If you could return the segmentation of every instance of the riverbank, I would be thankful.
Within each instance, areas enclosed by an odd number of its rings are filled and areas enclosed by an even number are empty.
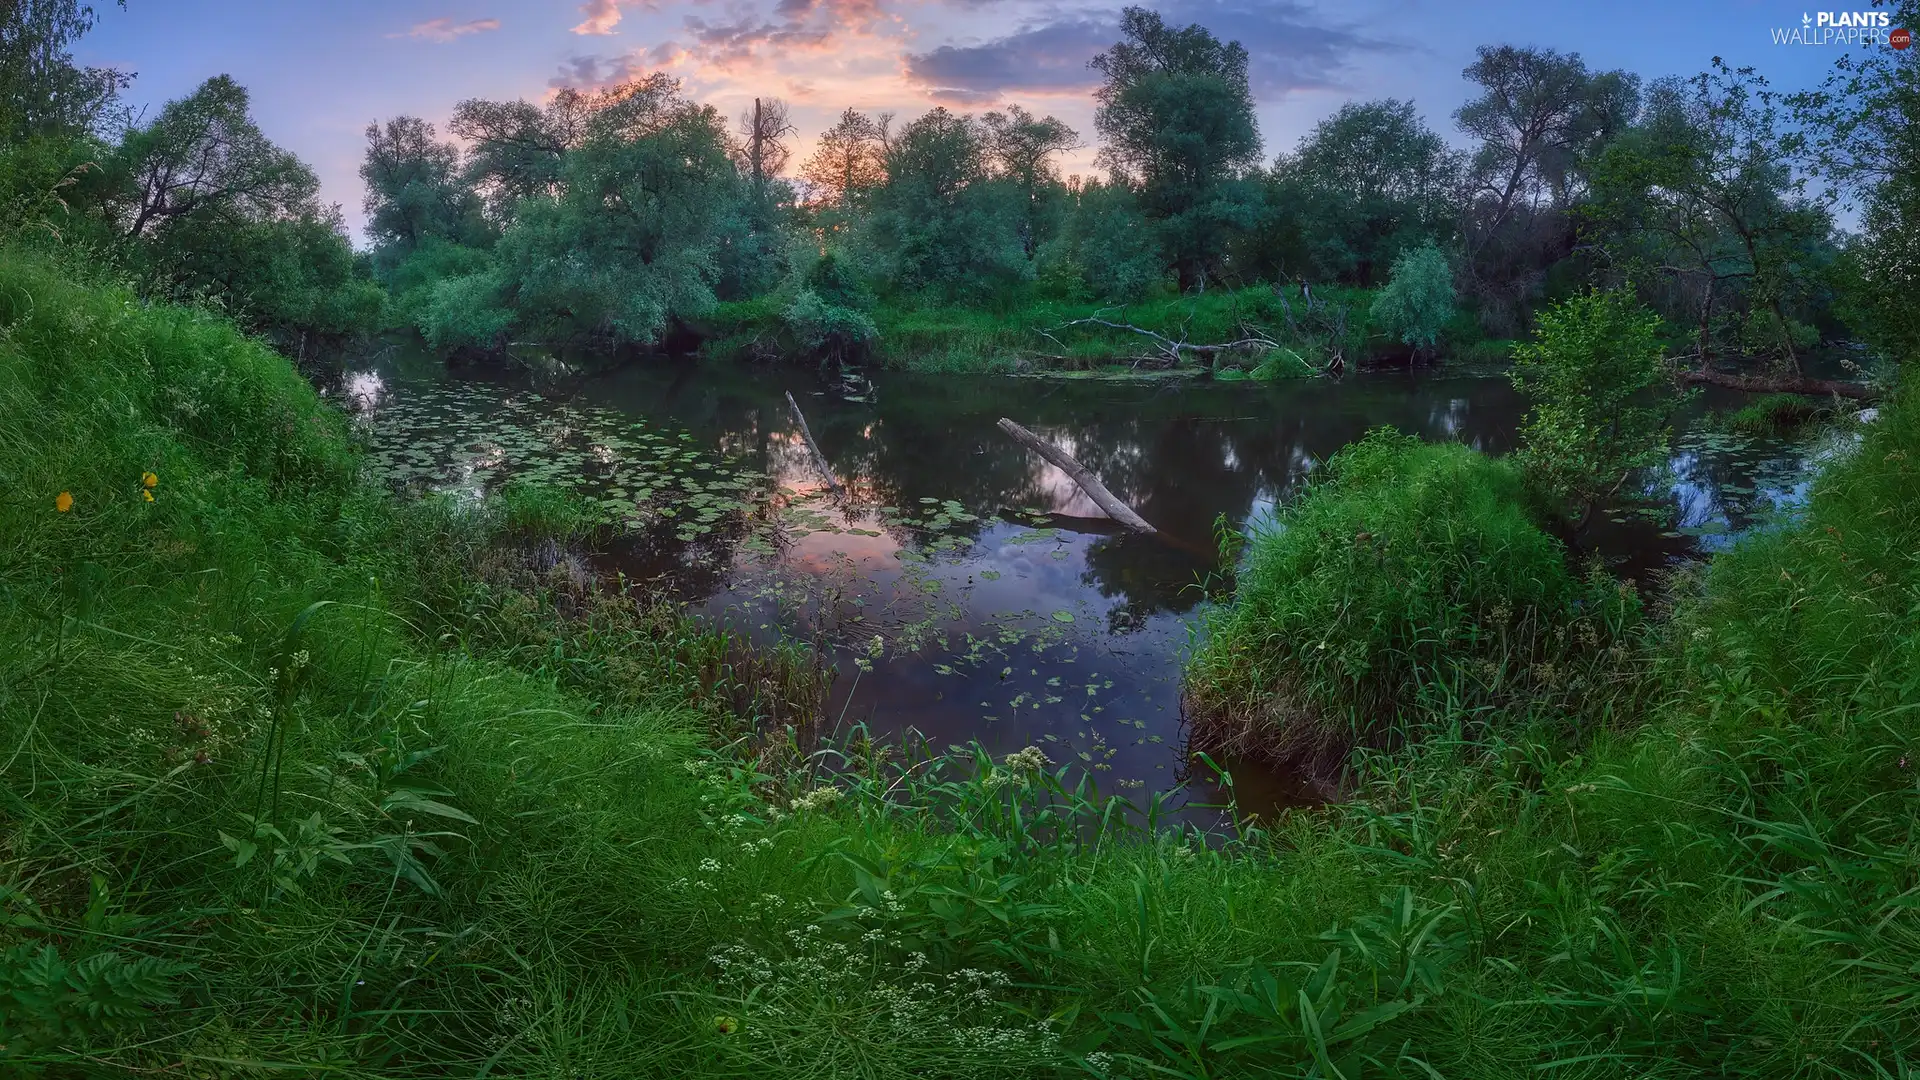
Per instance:
[[[1913,627],[1920,410],[1895,405],[1816,487],[1803,521],[1722,554],[1635,649],[1650,706],[1578,731],[1542,711],[1468,743],[1436,738],[1393,756],[1362,753],[1351,801],[1213,838],[1112,824],[1079,774],[1033,753],[933,768],[855,741],[828,776],[782,730],[807,723],[818,670],[805,652],[758,653],[650,604],[584,587],[578,514],[538,491],[491,503],[395,502],[366,485],[348,427],[278,358],[211,317],[76,284],[45,263],[0,262],[0,583],[0,751],[6,775],[4,1037],[8,1066],[60,1076],[125,1071],[854,1076],[1278,1075],[1615,1076],[1641,1067],[1679,1075],[1810,1075],[1824,1063],[1871,1074],[1920,1035],[1901,974],[1920,957],[1911,908]]]
[[[1317,375],[1337,356],[1348,369],[1375,362],[1409,363],[1408,350],[1374,329],[1370,310],[1380,290],[1327,285],[1304,297],[1296,287],[1262,285],[1182,296],[1168,295],[1121,306],[1046,298],[1029,291],[1001,304],[901,306],[883,302],[870,304],[871,338],[836,355],[861,358],[890,369],[949,374],[1189,368],[1231,378],[1285,379]],[[788,301],[776,293],[756,300],[718,305],[710,315],[689,325],[704,356],[791,360],[809,355],[786,314]],[[1450,320],[1444,337],[1446,352],[1471,365],[1502,359],[1508,343],[1487,340],[1469,313]]]

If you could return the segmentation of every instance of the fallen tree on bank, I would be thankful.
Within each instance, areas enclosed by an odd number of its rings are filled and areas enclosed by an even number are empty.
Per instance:
[[[1881,392],[1869,384],[1840,380],[1816,379],[1798,375],[1786,376],[1746,376],[1704,369],[1681,371],[1677,377],[1683,385],[1708,385],[1754,393],[1780,393],[1819,397],[1837,396],[1860,401],[1873,401],[1881,397]]]

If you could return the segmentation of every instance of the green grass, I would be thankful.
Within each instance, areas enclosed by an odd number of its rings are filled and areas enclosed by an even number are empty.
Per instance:
[[[880,334],[874,357],[883,366],[933,373],[961,374],[1090,369],[1155,353],[1157,344],[1140,335],[1095,325],[1067,327],[1063,324],[1092,317],[1132,325],[1172,338],[1199,344],[1241,340],[1250,328],[1312,353],[1318,346],[1289,331],[1282,303],[1269,285],[1217,290],[1194,296],[1165,296],[1129,305],[1059,302],[1031,294],[1016,304],[992,306],[882,304],[872,313]],[[701,325],[709,355],[769,358],[781,355],[778,311],[765,299],[720,305]],[[1319,298],[1349,306],[1349,320],[1343,341],[1349,361],[1387,343],[1371,332],[1368,322],[1373,293],[1366,289],[1325,287]],[[1265,357],[1247,354],[1232,361],[1247,369],[1257,366]],[[1290,299],[1296,319],[1306,318],[1299,299]]]
[[[1908,1075],[1918,1039],[1914,742],[1920,402],[1890,406],[1857,452],[1818,483],[1804,523],[1758,536],[1718,559],[1644,649],[1647,710],[1580,730],[1549,706],[1386,752],[1359,750],[1354,800],[1205,842],[1139,813],[1100,828],[1109,807],[1064,769],[912,757],[855,741],[819,757],[784,732],[818,707],[818,663],[797,647],[764,654],[632,597],[594,592],[534,548],[575,526],[549,496],[524,492],[477,511],[434,502],[396,505],[362,487],[346,427],[277,357],[213,317],[83,285],[41,260],[0,257],[0,1036],[5,1070],[26,1075],[1037,1077],[1783,1077]]]
[[[1249,539],[1250,559],[1239,577],[1234,603],[1218,610],[1203,628],[1204,643],[1189,668],[1189,711],[1195,743],[1205,749],[1255,755],[1313,773],[1338,772],[1351,746],[1420,739],[1434,731],[1472,737],[1508,713],[1603,714],[1624,676],[1621,639],[1638,614],[1630,589],[1601,580],[1581,584],[1568,571],[1564,549],[1528,518],[1521,476],[1510,466],[1457,444],[1431,444],[1381,429],[1332,458],[1305,494]]]
[[[1729,430],[1744,434],[1762,436],[1790,434],[1808,425],[1835,417],[1839,411],[1832,401],[1825,402],[1801,395],[1780,393],[1760,396],[1725,416],[1722,421]]]

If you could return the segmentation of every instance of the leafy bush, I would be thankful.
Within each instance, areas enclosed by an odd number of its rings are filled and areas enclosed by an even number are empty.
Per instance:
[[[1297,351],[1283,347],[1270,350],[1265,358],[1249,372],[1249,377],[1255,380],[1264,381],[1309,377],[1315,376],[1319,372]]]
[[[1455,299],[1451,270],[1444,255],[1431,242],[1403,253],[1394,260],[1390,281],[1374,301],[1371,311],[1373,321],[1379,329],[1405,344],[1427,352],[1434,348],[1443,330],[1455,314]]]
[[[500,301],[501,285],[499,276],[494,270],[443,279],[433,284],[420,324],[423,335],[434,348],[467,348],[496,349],[503,345],[516,317],[515,312]]]
[[[782,321],[785,327],[808,353],[843,360],[856,356],[878,338],[879,333],[872,319],[863,312],[827,302],[809,287],[801,291],[782,313]]]
[[[1780,393],[1765,395],[1749,402],[1723,419],[1728,430],[1744,434],[1765,436],[1784,434],[1816,421],[1834,416],[1837,410],[1831,403],[1795,394]]]
[[[1254,535],[1233,603],[1209,619],[1205,644],[1188,671],[1195,739],[1199,744],[1336,767],[1353,742],[1413,733],[1424,720],[1501,706],[1520,699],[1576,701],[1595,690],[1589,674],[1567,668],[1576,647],[1591,657],[1627,623],[1635,601],[1600,578],[1583,585],[1568,575],[1563,548],[1527,518],[1521,477],[1513,467],[1456,444],[1428,445],[1414,438],[1379,429],[1334,457],[1321,475],[1272,527]]]
[[[384,320],[388,328],[404,327],[427,332],[428,313],[436,286],[443,281],[480,273],[488,269],[492,263],[490,252],[430,236],[393,265],[383,276],[387,290],[387,304]]]
[[[1137,197],[1123,185],[1091,184],[1082,190],[1062,236],[1044,246],[1039,256],[1039,274],[1053,294],[1067,300],[1086,298],[1107,302],[1138,302],[1164,286],[1168,276],[1157,233],[1140,208]]]
[[[1660,318],[1624,290],[1587,292],[1540,312],[1535,338],[1515,348],[1512,381],[1531,401],[1516,457],[1533,488],[1556,507],[1590,511],[1599,500],[1617,494],[1636,469],[1658,464],[1671,434],[1666,422],[1675,403],[1656,394],[1663,374]]]

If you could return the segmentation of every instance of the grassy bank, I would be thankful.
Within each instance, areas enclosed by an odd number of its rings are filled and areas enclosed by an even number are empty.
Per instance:
[[[1260,335],[1280,343],[1291,356],[1272,357],[1264,351],[1227,354],[1214,358],[1186,352],[1182,363],[1249,375],[1267,365],[1258,377],[1295,377],[1321,368],[1335,349],[1351,364],[1402,358],[1403,348],[1372,327],[1370,311],[1378,290],[1330,286],[1317,290],[1312,308],[1290,286],[1285,301],[1268,285],[1184,296],[1162,296],[1126,306],[1068,302],[1028,295],[998,305],[903,305],[881,302],[870,313],[877,335],[867,347],[871,359],[886,367],[938,373],[1002,373],[1132,366],[1142,355],[1157,358],[1167,343],[1091,320],[1134,326],[1174,342],[1218,344]],[[751,301],[722,304],[696,327],[708,355],[792,360],[807,353],[783,322],[783,299],[773,295]],[[1484,340],[1470,314],[1449,323],[1446,350],[1478,363],[1496,362],[1505,354],[1501,344]]]
[[[585,588],[551,546],[576,530],[565,508],[534,492],[485,505],[395,504],[362,484],[349,430],[279,358],[212,317],[81,284],[44,262],[0,258],[0,1002],[0,1063],[28,1075],[426,1075],[867,1077],[1072,1076],[1899,1076],[1917,1036],[1913,730],[1919,531],[1920,407],[1889,408],[1862,448],[1819,483],[1804,523],[1749,540],[1693,584],[1663,632],[1632,642],[1649,708],[1578,727],[1558,704],[1503,700],[1500,723],[1439,724],[1391,755],[1359,749],[1358,799],[1216,840],[1104,822],[1108,808],[1033,751],[1003,762],[924,762],[866,747],[824,762],[799,755],[781,725],[807,721],[819,675],[802,651],[758,655],[639,599]]]
[[[1637,680],[1624,642],[1640,618],[1633,591],[1600,575],[1581,582],[1570,572],[1563,548],[1530,519],[1520,470],[1458,444],[1426,444],[1413,437],[1379,430],[1335,456],[1277,521],[1250,538],[1253,557],[1238,578],[1234,603],[1215,614],[1188,672],[1188,714],[1197,748],[1264,758],[1333,783],[1355,746],[1402,746],[1438,730],[1455,739],[1475,739],[1518,718],[1554,714],[1600,721],[1630,705]]]

